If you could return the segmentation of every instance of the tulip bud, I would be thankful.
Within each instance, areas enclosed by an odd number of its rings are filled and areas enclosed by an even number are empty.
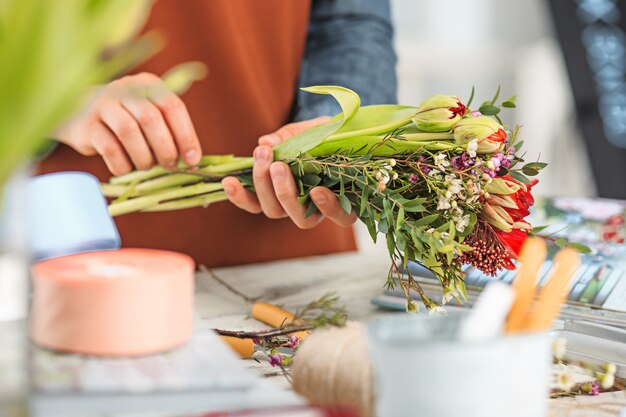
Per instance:
[[[454,125],[460,121],[466,110],[466,106],[461,102],[459,98],[453,96],[439,95],[434,95],[425,100],[418,108],[415,116],[412,120],[417,128],[425,132],[448,132]]]
[[[502,149],[503,143],[506,138],[506,133],[501,125],[491,118],[486,116],[481,116],[477,117],[461,119],[453,128],[454,134],[454,138],[457,144],[461,146],[467,146],[473,139],[478,142],[477,153],[491,153],[496,152]]]

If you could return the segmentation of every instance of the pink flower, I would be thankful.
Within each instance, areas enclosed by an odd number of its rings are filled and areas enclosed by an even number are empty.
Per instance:
[[[289,338],[289,340],[287,346],[292,349],[296,348],[299,344],[301,339],[294,335],[290,335]]]
[[[269,355],[269,357],[268,361],[270,365],[274,367],[277,366],[282,366],[283,364],[283,358],[281,354],[279,353],[275,353],[277,354],[273,354]]]

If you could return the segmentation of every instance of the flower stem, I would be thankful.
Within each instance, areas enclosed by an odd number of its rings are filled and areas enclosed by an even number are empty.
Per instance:
[[[200,183],[189,186],[174,188],[152,194],[130,199],[116,203],[109,204],[109,214],[114,217],[120,215],[138,211],[146,210],[152,208],[160,203],[192,196],[195,196],[223,190],[221,183]]]
[[[449,140],[454,139],[453,133],[446,132],[442,133],[435,133],[421,132],[419,133],[414,133],[402,134],[402,138],[412,141],[416,140],[417,141],[423,141],[444,140]]]
[[[225,192],[221,191],[214,192],[204,195],[191,197],[178,200],[161,203],[146,209],[142,211],[151,212],[155,212],[177,210],[198,207],[204,207],[217,202],[226,201],[228,198]]]
[[[339,133],[329,136],[326,140],[330,140],[343,139],[364,136],[374,136],[393,131],[408,124],[415,115],[413,114],[409,116],[395,121],[384,124],[377,125],[369,128],[362,129],[350,131]]]

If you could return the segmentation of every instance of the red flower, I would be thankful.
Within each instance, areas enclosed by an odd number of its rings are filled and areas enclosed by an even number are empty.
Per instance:
[[[539,181],[535,179],[530,185],[519,182],[508,174],[502,177],[495,178],[491,184],[487,188],[490,194],[489,198],[481,211],[480,216],[495,228],[500,231],[507,232],[517,229],[530,229],[531,226],[523,219],[530,214],[529,209],[534,203],[534,199],[531,193],[532,187]]]
[[[528,237],[527,232],[520,229],[514,229],[510,232],[495,231],[497,235],[500,240],[505,246],[515,260],[519,255],[523,244]]]
[[[522,246],[528,236],[531,226],[525,219],[530,213],[529,208],[535,203],[531,192],[532,188],[538,181],[534,179],[530,185],[522,183],[507,175],[494,179],[490,189],[490,196],[479,216],[485,220],[495,229],[497,237],[507,250],[509,257],[506,261],[505,269],[516,269],[510,259],[516,259],[519,255]]]

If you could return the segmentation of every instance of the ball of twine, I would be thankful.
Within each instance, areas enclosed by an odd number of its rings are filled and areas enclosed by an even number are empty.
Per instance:
[[[292,371],[292,377],[294,390],[305,397],[311,403],[316,405],[348,407],[358,411],[362,417],[371,417],[373,413],[373,396],[371,363],[366,341],[365,327],[362,323],[350,322],[345,327],[339,328],[335,327],[316,331],[304,340],[294,360]]]

